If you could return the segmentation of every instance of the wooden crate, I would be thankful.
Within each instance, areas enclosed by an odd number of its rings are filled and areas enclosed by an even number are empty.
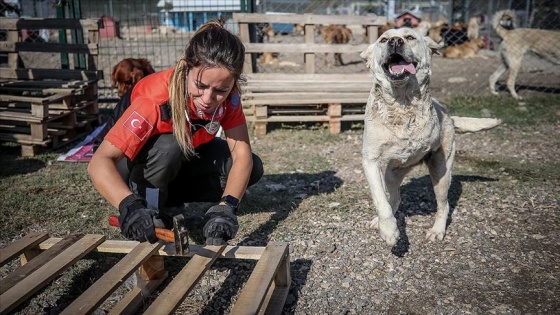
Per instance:
[[[164,266],[163,256],[173,256],[173,244],[157,243],[153,244],[130,241],[107,240],[101,235],[71,235],[62,239],[49,237],[48,233],[32,233],[0,250],[0,267],[19,256],[22,265],[0,281],[0,314],[6,314],[25,301],[90,252],[95,251],[103,253],[119,253],[126,254],[122,259],[63,310],[62,314],[89,314],[96,310],[121,284],[135,272],[139,280],[134,288],[111,309],[110,314],[131,314],[136,312],[144,302],[144,298],[151,294],[169,276]],[[230,246],[212,246],[190,245],[190,252],[185,258],[188,262],[143,313],[146,314],[169,314],[174,312],[216,260],[223,258],[258,260],[250,276],[244,286],[231,310],[231,314],[281,314],[291,282],[288,243],[271,243],[264,247]]]
[[[7,34],[6,41],[0,42],[0,53],[7,54],[7,65],[0,67],[0,141],[10,141],[22,144],[22,156],[33,156],[39,147],[49,146],[55,148],[77,139],[93,130],[100,122],[98,106],[98,80],[102,78],[102,71],[98,70],[98,49],[99,21],[95,19],[70,19],[4,18],[0,21],[0,29],[5,30]],[[58,40],[32,42],[22,37],[22,32],[31,29],[45,29],[58,30]]]

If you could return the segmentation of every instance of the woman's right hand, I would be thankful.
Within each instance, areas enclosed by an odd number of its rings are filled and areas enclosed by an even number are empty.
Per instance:
[[[121,229],[121,233],[127,238],[141,242],[149,241],[150,243],[154,243],[158,241],[155,232],[156,223],[161,223],[157,225],[164,225],[158,217],[158,212],[152,209],[147,208],[146,201],[140,195],[131,194],[122,200],[119,206],[119,210],[120,214],[119,219],[119,224]]]

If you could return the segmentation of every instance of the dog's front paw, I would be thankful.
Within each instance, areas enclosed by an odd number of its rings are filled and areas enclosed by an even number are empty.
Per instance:
[[[397,227],[396,220],[396,218],[392,217],[390,217],[390,218],[382,220],[380,219],[378,223],[380,234],[383,240],[385,240],[388,245],[392,246],[396,244],[398,239],[399,239],[399,231]]]
[[[426,232],[426,239],[433,242],[434,241],[437,239],[438,240],[443,240],[445,236],[445,227],[442,229],[438,227],[434,226]]]

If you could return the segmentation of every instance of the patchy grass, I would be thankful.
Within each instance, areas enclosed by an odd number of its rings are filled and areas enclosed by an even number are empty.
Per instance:
[[[523,127],[544,124],[552,124],[560,122],[560,98],[554,94],[550,96],[544,96],[534,97],[521,101],[517,101],[511,97],[493,96],[462,96],[452,99],[447,106],[453,115],[460,116],[485,117],[494,117],[502,119],[503,122],[511,126]]]

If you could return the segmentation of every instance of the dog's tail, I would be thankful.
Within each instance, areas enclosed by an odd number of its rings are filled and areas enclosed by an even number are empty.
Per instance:
[[[514,11],[510,10],[503,10],[495,13],[492,20],[492,26],[501,38],[503,39],[508,32],[516,27],[516,15]]]
[[[454,124],[455,130],[458,133],[465,133],[481,131],[491,129],[501,124],[503,122],[499,119],[491,118],[478,118],[466,117],[452,116]]]

